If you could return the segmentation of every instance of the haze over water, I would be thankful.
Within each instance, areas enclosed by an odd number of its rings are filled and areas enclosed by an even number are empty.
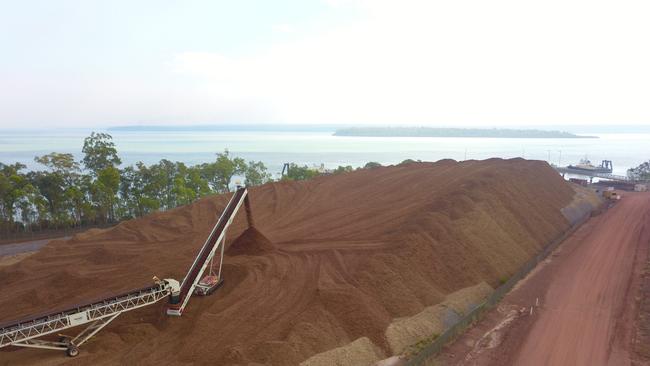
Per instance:
[[[216,153],[228,149],[234,155],[250,160],[263,161],[274,175],[280,172],[285,162],[334,168],[340,165],[362,166],[368,161],[376,161],[385,165],[398,163],[406,159],[433,161],[450,158],[455,160],[522,157],[529,159],[545,160],[557,165],[574,164],[586,156],[596,165],[605,159],[614,161],[614,174],[624,175],[627,169],[638,165],[650,157],[650,133],[620,134],[593,134],[599,139],[577,139],[455,138],[411,137],[354,137],[332,136],[334,130],[326,131],[136,131],[108,131],[113,137],[124,166],[141,161],[148,165],[164,159],[183,162],[189,165],[212,161]],[[0,162],[7,164],[17,162],[23,163],[30,169],[40,169],[40,165],[34,162],[34,156],[55,152],[73,153],[79,161],[82,157],[81,150],[84,138],[90,134],[90,129],[62,129],[33,131],[0,130]]]

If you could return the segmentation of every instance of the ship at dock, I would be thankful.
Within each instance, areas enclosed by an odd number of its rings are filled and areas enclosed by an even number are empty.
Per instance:
[[[591,173],[612,173],[613,167],[611,160],[603,160],[599,166],[593,165],[589,159],[585,158],[575,165],[570,165],[566,167],[569,169],[576,170]]]

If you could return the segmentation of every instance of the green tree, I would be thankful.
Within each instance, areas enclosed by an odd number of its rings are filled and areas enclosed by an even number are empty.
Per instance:
[[[137,162],[136,167],[137,169],[135,173],[136,181],[134,191],[136,194],[135,201],[137,204],[138,216],[142,216],[148,213],[159,210],[162,207],[161,202],[166,201],[162,196],[165,188],[167,185],[161,174],[156,173],[156,167],[152,165],[151,169],[141,162]]]
[[[259,161],[249,161],[244,170],[245,182],[245,186],[258,186],[271,181],[271,176],[263,162]]]
[[[24,224],[25,230],[31,230],[31,226],[38,220],[39,214],[44,211],[45,201],[36,188],[29,182],[23,189],[24,194],[19,200],[17,204],[21,214],[20,215],[22,223]]]
[[[230,192],[230,183],[234,175],[243,174],[246,168],[246,162],[240,157],[231,158],[228,150],[227,149],[222,153],[217,153],[217,160],[213,163],[208,163],[201,165],[202,177],[208,181],[213,191],[219,193]]]
[[[154,164],[148,167],[139,161],[135,166],[125,167],[121,172],[121,179],[119,191],[120,196],[119,217],[138,217],[159,209],[168,209],[193,202],[197,199],[211,193],[207,180],[202,178],[200,167],[188,167],[180,162],[173,162],[163,159],[158,164]]]
[[[56,217],[58,221],[65,222],[71,221],[75,223],[80,223],[82,219],[82,211],[81,207],[87,197],[81,189],[81,176],[79,163],[75,161],[73,155],[68,153],[59,153],[53,152],[49,154],[34,158],[35,161],[49,168],[50,172],[42,174],[52,175],[40,183],[44,184],[51,183],[56,183],[55,187],[45,187],[48,191],[48,197],[53,198],[60,201],[54,203],[51,207],[51,211],[52,219]]]
[[[29,183],[25,176],[19,172],[26,167],[25,165],[18,163],[11,165],[7,165],[0,163],[0,218],[12,224],[14,224],[17,204],[26,194],[25,189]]]
[[[68,153],[60,153],[52,152],[52,153],[38,157],[38,156],[34,158],[35,161],[49,168],[54,172],[62,175],[69,181],[68,183],[72,186],[74,175],[80,170],[79,163],[75,161],[73,155]]]
[[[82,151],[85,155],[83,161],[85,168],[97,175],[102,171],[109,167],[114,167],[120,165],[121,161],[118,155],[111,135],[104,133],[98,133],[92,132],[90,136],[85,138]]]
[[[348,165],[349,166],[339,166],[331,172],[334,174],[339,174],[344,173],[351,172],[354,170],[352,166]]]
[[[94,221],[98,218],[104,222],[116,220],[120,205],[117,205],[117,196],[120,186],[120,171],[116,168],[121,162],[111,135],[104,133],[98,133],[92,132],[91,135],[85,138],[82,150],[84,154],[83,162],[86,169],[91,172],[93,179],[86,179],[88,197],[92,198],[92,203],[84,205],[83,210],[86,214],[94,216]]]
[[[0,165],[0,199],[0,222],[8,222],[10,218],[9,217],[11,214],[11,209],[7,206],[11,204],[11,201],[5,198],[10,195],[13,188],[10,180],[7,176],[4,170],[4,163]]]
[[[201,177],[201,171],[200,167],[193,166],[185,169],[183,174],[184,174],[185,183],[188,188],[192,189],[195,194],[195,199],[206,196],[211,193],[211,191],[208,182]]]
[[[119,188],[120,178],[119,170],[111,165],[97,172],[99,173],[95,182],[96,190],[95,192],[100,206],[100,211],[105,222],[106,221],[115,221],[116,216],[115,213],[115,208],[116,194]]]
[[[155,203],[154,207],[143,204],[149,200],[145,195],[145,191],[147,183],[145,176],[148,170],[142,162],[138,162],[135,166],[129,166],[124,168],[121,172],[121,176],[119,192],[120,196],[120,217],[125,218],[140,217],[148,213],[159,209],[159,204],[157,200],[151,200]]]
[[[418,161],[411,159],[407,159],[403,160],[400,164],[409,164],[419,162],[421,162],[421,160],[416,160]]]
[[[65,201],[69,203],[69,207],[68,209],[72,211],[72,216],[75,223],[81,223],[84,217],[83,216],[84,211],[83,208],[84,204],[86,201],[86,195],[82,188],[82,184],[76,184],[67,187],[64,192]]]
[[[49,220],[58,224],[62,221],[64,221],[62,213],[65,209],[65,194],[66,184],[61,174],[49,172],[40,171],[34,173],[31,178],[34,185],[45,199],[47,203],[49,216]]]
[[[79,210],[82,223],[97,223],[98,216],[97,209],[97,205],[92,200],[92,194],[94,190],[94,178],[88,174],[84,174],[79,177],[76,186],[77,190],[68,192],[67,193],[72,199],[75,206],[75,210]]]
[[[294,163],[290,163],[285,178],[283,179],[296,180],[305,180],[313,178],[321,174],[317,169],[308,167],[307,165],[299,166]]]
[[[174,188],[173,190],[175,202],[175,206],[188,204],[193,202],[207,190],[208,192],[207,182],[203,181],[203,184],[195,179],[198,177],[200,181],[200,172],[195,169],[189,169],[182,162],[177,162],[177,173],[174,179]]]
[[[150,166],[149,171],[151,173],[150,177],[150,186],[151,190],[150,196],[158,199],[161,203],[161,207],[168,209],[172,208],[176,206],[175,187],[175,179],[178,172],[178,167],[175,163],[165,159],[162,159],[159,163]]]
[[[369,162],[364,165],[364,169],[371,169],[381,167],[383,166],[380,163],[376,162]]]
[[[144,214],[139,204],[139,201],[143,194],[143,186],[142,177],[139,170],[138,170],[133,166],[127,166],[121,171],[121,175],[119,191],[120,198],[119,213],[119,217],[122,219],[137,217],[141,216]]]

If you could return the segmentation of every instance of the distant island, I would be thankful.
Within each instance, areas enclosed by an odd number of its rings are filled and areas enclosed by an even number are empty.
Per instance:
[[[226,132],[224,131],[233,132],[249,131],[262,132],[330,132],[336,129],[349,126],[322,124],[204,124],[200,125],[141,125],[117,126],[106,128],[110,132],[116,131],[121,132]]]
[[[335,130],[334,136],[352,136],[375,137],[465,137],[488,138],[599,138],[595,136],[583,136],[561,131],[550,131],[531,129],[505,129],[457,128],[410,127],[354,127]]]

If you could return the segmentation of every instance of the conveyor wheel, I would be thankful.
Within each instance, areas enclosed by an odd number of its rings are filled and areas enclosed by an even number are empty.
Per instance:
[[[73,345],[69,345],[67,349],[66,354],[70,357],[76,357],[79,353],[79,348]]]

